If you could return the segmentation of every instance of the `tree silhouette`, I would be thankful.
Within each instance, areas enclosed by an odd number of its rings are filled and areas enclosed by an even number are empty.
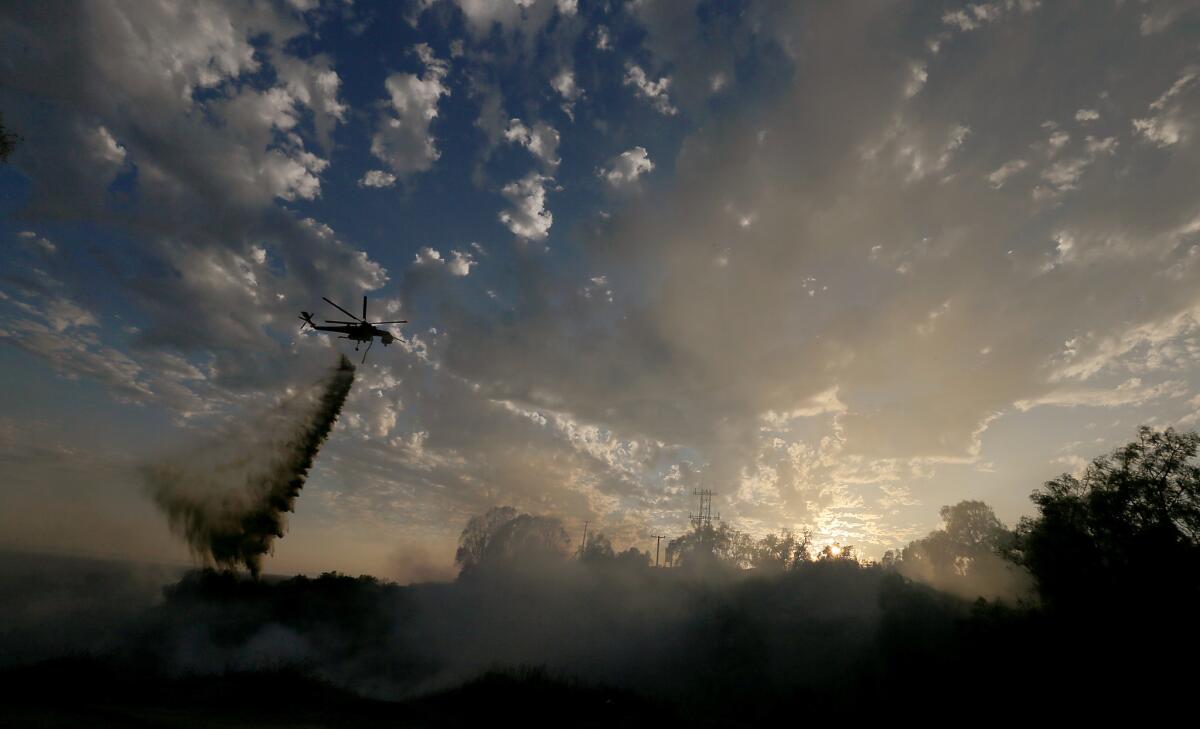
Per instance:
[[[1028,578],[1005,558],[1013,546],[1014,535],[995,515],[993,509],[982,501],[966,500],[954,505],[941,507],[943,527],[930,533],[927,537],[911,542],[902,552],[885,554],[883,564],[896,569],[903,575],[968,598],[983,597],[1021,598],[1027,591]]]
[[[843,546],[836,544],[827,544],[817,555],[816,561],[821,562],[852,562],[857,563],[857,556],[855,547],[851,545]]]
[[[517,510],[509,505],[492,508],[484,514],[472,517],[460,535],[458,548],[455,557],[455,561],[463,572],[473,569],[482,562],[498,530],[518,516]]]
[[[494,507],[484,514],[472,518],[461,533],[455,559],[464,575],[482,567],[502,565],[511,566],[551,559],[560,559],[566,556],[570,540],[560,520],[555,517],[520,514],[512,506]]]
[[[610,539],[602,533],[598,532],[589,537],[586,545],[581,553],[580,558],[585,561],[610,560],[614,558],[614,551]]]
[[[1043,600],[1051,607],[1146,604],[1152,596],[1159,601],[1184,599],[1194,602],[1200,594],[1200,469],[1194,462],[1200,445],[1200,433],[1179,433],[1170,428],[1159,432],[1143,425],[1136,440],[1094,460],[1079,477],[1066,473],[1032,494],[1039,516],[1022,520],[1011,557],[1031,570]]]

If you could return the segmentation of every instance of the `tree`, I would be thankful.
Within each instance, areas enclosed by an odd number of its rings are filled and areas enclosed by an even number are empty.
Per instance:
[[[581,560],[586,561],[609,560],[614,559],[614,550],[611,543],[611,540],[602,533],[597,533],[590,536],[580,555]]]
[[[614,559],[614,563],[620,566],[632,568],[636,567],[641,568],[649,567],[651,558],[649,551],[641,551],[634,547],[631,547],[626,550],[615,555]]]
[[[811,561],[811,530],[804,528],[799,538],[790,530],[785,529],[778,534],[770,533],[763,537],[755,544],[751,557],[751,566],[756,569],[771,572],[790,570],[803,563]]]
[[[857,563],[857,557],[855,547],[850,544],[844,547],[836,543],[827,545],[820,551],[817,557],[817,561],[822,562],[831,562],[836,561],[853,562]]]
[[[510,506],[491,507],[485,514],[472,517],[460,535],[458,548],[455,557],[455,561],[463,572],[469,571],[481,563],[497,531],[503,526],[518,516],[517,510]]]
[[[1200,469],[1194,461],[1200,448],[1200,435],[1194,432],[1158,431],[1142,426],[1136,440],[1094,460],[1079,477],[1066,473],[1031,494],[1039,515],[1022,521],[1010,556],[1032,572],[1043,600],[1051,607],[1078,605],[1149,603],[1152,595],[1160,605],[1184,599],[1194,602],[1200,595],[1200,476]]]
[[[700,568],[722,566],[744,567],[749,565],[753,544],[752,539],[722,522],[719,526],[703,525],[669,542],[666,551],[667,565]]]
[[[492,508],[484,514],[472,518],[461,533],[455,559],[463,574],[487,565],[513,564],[565,557],[570,540],[559,518],[521,514],[510,506]]]
[[[991,599],[1000,597],[1013,599],[1022,597],[1027,590],[1027,577],[1004,558],[1013,543],[1013,533],[996,517],[992,508],[982,501],[965,500],[951,506],[943,506],[940,511],[944,526],[922,539],[913,541],[898,555],[893,554],[891,563],[902,575],[967,598],[984,597]]]

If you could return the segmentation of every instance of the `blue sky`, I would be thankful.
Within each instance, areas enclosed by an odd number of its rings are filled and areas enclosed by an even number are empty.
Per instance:
[[[465,519],[498,503],[561,516],[573,530],[588,520],[624,546],[684,530],[694,487],[714,488],[723,518],[751,532],[805,527],[874,556],[935,528],[940,505],[981,497],[1010,523],[1028,511],[1032,488],[1131,438],[1139,423],[1194,428],[1200,409],[1196,112],[1200,107],[1200,16],[1195,2],[764,3],[427,0],[407,2],[13,3],[0,12],[0,111],[24,141],[0,174],[0,527],[8,544],[174,560],[188,556],[144,494],[137,468],[247,420],[314,380],[343,344],[297,330],[299,309],[330,315],[324,295],[354,310],[365,291],[376,317],[411,319],[396,346],[374,349],[268,569],[364,571],[402,579],[445,574]]]

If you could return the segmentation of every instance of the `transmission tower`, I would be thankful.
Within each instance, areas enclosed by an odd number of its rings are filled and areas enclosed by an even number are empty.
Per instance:
[[[712,509],[712,497],[715,493],[708,489],[696,489],[692,494],[699,497],[699,509],[697,513],[690,515],[690,521],[694,528],[698,531],[711,529],[713,520]],[[719,512],[715,518],[720,521]]]

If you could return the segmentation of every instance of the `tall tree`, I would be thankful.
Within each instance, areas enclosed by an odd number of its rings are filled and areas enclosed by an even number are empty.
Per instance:
[[[1043,599],[1051,606],[1145,604],[1152,595],[1160,605],[1186,598],[1194,605],[1200,594],[1200,467],[1195,462],[1200,445],[1200,434],[1169,429],[1158,431],[1142,426],[1136,440],[1094,460],[1079,477],[1066,473],[1032,494],[1039,515],[1022,521],[1012,556],[1032,571]]]
[[[515,519],[519,514],[513,506],[500,506],[489,509],[486,513],[472,517],[460,535],[455,561],[463,572],[469,571],[482,563],[495,536],[501,527]]]
[[[1014,599],[1024,597],[1028,589],[1028,575],[1004,558],[1011,548],[1015,536],[995,515],[993,509],[983,501],[965,500],[951,506],[943,506],[940,511],[944,526],[922,539],[913,541],[898,555],[892,554],[889,564],[907,577],[925,582],[940,589],[969,598],[977,597]]]

